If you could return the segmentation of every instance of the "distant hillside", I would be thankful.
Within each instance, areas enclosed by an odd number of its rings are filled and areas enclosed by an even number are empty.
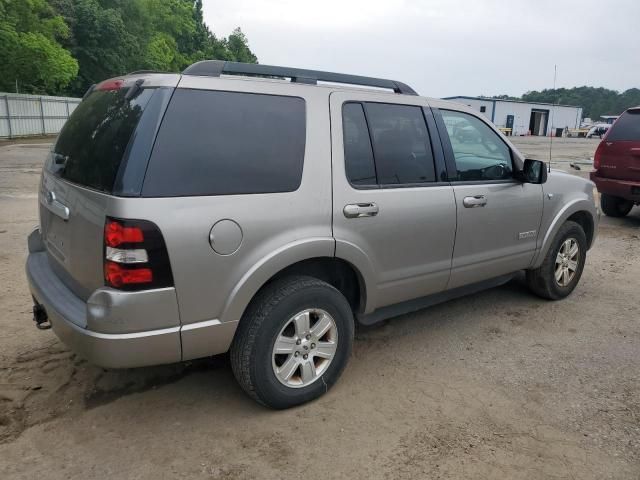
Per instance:
[[[519,97],[512,97],[505,95],[499,95],[490,98],[511,99],[535,102],[553,103],[579,106],[583,107],[583,117],[589,117],[595,120],[602,115],[618,115],[627,108],[640,105],[640,88],[631,88],[621,93],[604,88],[582,86],[571,88],[546,89],[541,91],[530,91]]]

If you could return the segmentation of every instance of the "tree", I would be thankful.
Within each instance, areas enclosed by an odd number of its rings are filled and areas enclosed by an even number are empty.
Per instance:
[[[603,115],[618,115],[628,108],[640,104],[640,90],[636,88],[630,89],[621,93],[601,87],[597,88],[593,87],[581,86],[583,87],[549,89],[527,92],[522,96],[522,100],[536,102],[542,102],[574,105],[583,107],[583,116],[596,119]]]
[[[234,60],[254,63],[258,60],[250,49],[246,37],[238,27],[228,38],[217,38],[203,21],[202,0],[0,0],[0,90],[13,90],[17,78],[23,92],[38,93],[82,95],[91,85],[108,78],[143,69],[178,72],[193,62],[206,59]]]
[[[72,33],[65,45],[79,62],[79,74],[70,87],[69,94],[81,95],[92,84],[107,78],[138,70],[149,70],[179,72],[195,61],[207,59],[235,60],[256,63],[256,58],[249,48],[245,35],[238,28],[226,39],[217,39],[203,21],[202,0],[50,0],[52,5],[63,15]]]
[[[227,47],[232,60],[247,63],[257,63],[257,58],[250,49],[248,45],[248,41],[245,35],[238,26],[229,36],[227,40]]]
[[[549,89],[527,92],[520,97],[510,97],[506,95],[499,95],[490,98],[522,100],[535,103],[539,102],[579,106],[583,108],[583,116],[596,120],[603,115],[618,115],[628,108],[640,105],[640,88],[631,88],[621,93],[604,88],[581,86],[581,87]]]
[[[113,76],[126,73],[132,66],[131,58],[136,50],[136,39],[128,31],[122,18],[122,11],[117,9],[103,7],[98,0],[74,0],[73,5],[74,26],[73,35],[73,43],[70,47],[70,51],[78,61],[80,66],[78,76],[73,83],[71,93],[78,95],[82,94],[92,84]]]
[[[21,90],[30,93],[56,93],[69,84],[78,72],[78,63],[58,41],[69,36],[69,30],[63,18],[55,13],[45,0],[0,0],[0,73],[0,90],[10,91],[15,89],[16,82]]]

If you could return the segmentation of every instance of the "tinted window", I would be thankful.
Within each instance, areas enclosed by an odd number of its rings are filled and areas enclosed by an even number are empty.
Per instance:
[[[497,134],[484,122],[472,115],[455,111],[441,110],[442,115],[454,154],[457,172],[456,181],[488,181],[508,179],[512,178],[512,162],[510,150]]]
[[[620,116],[611,128],[609,133],[606,138],[609,141],[640,141],[640,110],[632,110],[624,113]]]
[[[155,144],[143,186],[143,196],[177,196],[283,192],[296,190],[301,183],[305,145],[305,103],[301,98],[243,93],[178,89],[169,104]]]
[[[346,103],[343,108],[343,129],[344,145],[345,165],[347,177],[352,184],[357,185],[376,185],[376,175],[372,149],[368,130],[362,105],[358,103]]]
[[[93,92],[76,108],[62,129],[54,148],[54,154],[48,163],[46,168],[66,180],[101,191],[111,192],[127,146],[147,104],[154,91],[153,89],[143,89],[133,98],[125,98],[129,88],[117,90]]]
[[[366,110],[367,119],[372,139],[376,169],[379,184],[406,184],[430,182],[435,181],[435,168],[427,129],[421,107],[378,103],[366,103]]]

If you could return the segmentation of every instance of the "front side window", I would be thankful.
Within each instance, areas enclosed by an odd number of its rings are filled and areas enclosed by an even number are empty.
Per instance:
[[[345,164],[347,177],[353,186],[374,185],[389,186],[418,184],[436,181],[434,162],[428,131],[421,107],[417,106],[377,103],[366,103],[350,102],[343,105],[343,121]]]
[[[509,148],[501,139],[497,133],[481,120],[472,115],[457,111],[441,110],[442,117],[451,143],[456,165],[455,181],[491,181],[511,179],[513,171],[511,153]]]

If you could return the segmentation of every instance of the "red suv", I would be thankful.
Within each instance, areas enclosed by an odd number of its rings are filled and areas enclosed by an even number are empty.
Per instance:
[[[591,172],[591,180],[597,185],[597,189],[601,194],[601,206],[604,213],[609,216],[616,217],[622,217],[627,215],[634,205],[640,204],[640,106],[627,110],[618,118],[600,143],[594,155],[594,165],[595,171]]]

